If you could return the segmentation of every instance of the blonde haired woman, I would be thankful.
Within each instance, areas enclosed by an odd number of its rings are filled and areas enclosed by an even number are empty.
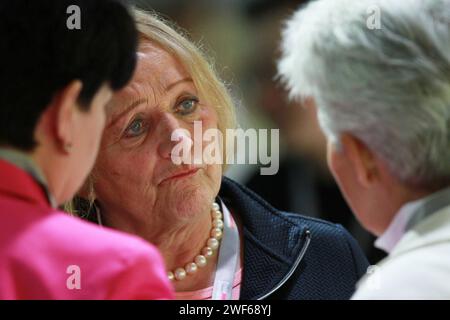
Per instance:
[[[165,259],[169,279],[173,282],[178,299],[261,299],[265,298],[294,299],[348,299],[353,292],[357,279],[364,273],[367,263],[362,253],[348,233],[339,226],[293,214],[278,211],[249,190],[223,176],[224,167],[220,164],[175,165],[171,158],[172,151],[177,141],[171,141],[172,133],[177,129],[185,129],[193,136],[194,122],[201,122],[203,131],[216,128],[222,132],[235,127],[233,103],[226,89],[201,51],[184,36],[154,14],[136,11],[135,16],[140,36],[137,70],[129,86],[115,95],[110,105],[107,124],[98,158],[88,186],[82,196],[96,205],[83,208],[84,201],[78,202],[78,209],[85,212],[90,219],[105,226],[138,235],[157,246]]]

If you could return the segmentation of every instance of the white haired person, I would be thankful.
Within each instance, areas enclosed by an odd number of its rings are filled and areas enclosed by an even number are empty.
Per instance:
[[[347,200],[362,224],[378,237],[376,245],[389,253],[388,257],[377,265],[372,273],[361,280],[353,299],[450,299],[450,47],[450,0],[404,0],[400,1],[370,0],[349,1],[343,0],[318,0],[297,11],[287,23],[283,33],[282,56],[279,62],[279,72],[293,97],[313,100],[322,126],[328,138],[328,164]]]

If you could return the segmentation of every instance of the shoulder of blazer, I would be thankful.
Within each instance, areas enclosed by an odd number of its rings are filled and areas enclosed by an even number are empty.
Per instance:
[[[353,246],[350,242],[348,233],[338,225],[318,219],[308,217],[298,214],[283,212],[274,208],[249,189],[227,178],[223,178],[222,184],[219,196],[243,221],[245,242],[244,246],[244,269],[250,268],[256,273],[260,273],[265,268],[266,277],[265,284],[261,284],[250,293],[244,293],[244,299],[256,299],[267,298],[289,280],[304,258],[308,256],[310,248],[319,248],[325,250],[336,250],[342,252],[342,258],[354,264],[355,268],[354,277],[356,282],[357,267],[358,263],[354,260]],[[243,288],[247,284],[251,287],[255,286],[252,282],[261,282],[261,275],[255,276],[244,271]],[[276,267],[276,271],[268,272],[272,265]]]

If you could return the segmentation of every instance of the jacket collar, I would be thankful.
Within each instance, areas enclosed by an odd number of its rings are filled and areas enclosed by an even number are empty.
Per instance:
[[[269,294],[289,278],[293,271],[298,265],[305,252],[309,242],[309,235],[308,226],[295,223],[286,215],[275,209],[248,189],[227,178],[223,178],[219,196],[232,211],[240,217],[243,223],[244,237],[244,270],[241,294],[241,299],[258,299]]]
[[[450,204],[445,207],[433,213],[433,214],[416,225],[406,233],[397,245],[392,252],[391,256],[397,256],[410,251],[420,248],[438,243],[450,242]]]
[[[407,228],[409,230],[441,209],[449,205],[450,205],[450,187],[447,187],[436,192],[420,200],[419,199],[419,204],[415,210],[411,218],[408,223]]]
[[[5,156],[6,153],[2,152],[0,155],[0,193],[3,195],[7,195],[24,200],[31,203],[42,205],[50,207],[50,197],[48,197],[46,189],[40,180],[35,176],[39,173],[29,166],[24,164],[29,162],[21,162],[21,164],[13,164],[9,156]]]
[[[450,187],[440,190],[425,197],[404,204],[396,214],[385,231],[375,242],[375,247],[380,248],[390,254],[399,242],[407,232],[409,230],[413,228],[444,207],[450,204]]]

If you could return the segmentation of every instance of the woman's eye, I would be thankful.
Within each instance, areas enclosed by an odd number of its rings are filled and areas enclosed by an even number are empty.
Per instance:
[[[128,138],[136,137],[142,134],[143,134],[146,129],[146,126],[143,119],[134,119],[128,127],[125,132],[125,137]]]
[[[197,107],[199,100],[198,98],[194,97],[186,99],[185,99],[180,102],[176,107],[176,112],[180,113],[182,115],[186,115],[191,113],[195,111]]]

